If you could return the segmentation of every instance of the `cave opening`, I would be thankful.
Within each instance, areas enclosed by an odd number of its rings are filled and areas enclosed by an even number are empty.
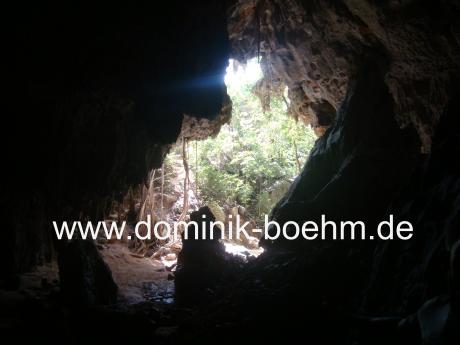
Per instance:
[[[224,79],[231,104],[231,115],[221,120],[212,132],[205,130],[213,121],[197,120],[190,116],[184,116],[181,132],[175,144],[171,145],[160,168],[151,171],[145,185],[129,192],[121,203],[115,203],[111,217],[113,221],[119,222],[127,219],[168,224],[172,229],[175,223],[190,220],[190,214],[204,206],[209,208],[225,235],[219,241],[228,254],[247,262],[256,259],[264,250],[259,244],[263,234],[265,218],[276,204],[286,193],[307,159],[317,136],[309,125],[294,117],[291,113],[287,87],[283,83],[271,82],[263,72],[257,57],[242,63],[230,58]],[[117,283],[128,300],[137,301],[147,298],[168,303],[173,303],[174,288],[173,281],[183,243],[183,232],[178,240],[171,232],[169,238],[155,238],[126,240],[121,243],[101,244],[103,257],[111,268]],[[235,223],[238,216],[241,224],[247,223],[245,228],[248,236],[237,236]],[[157,273],[153,279],[149,274],[153,266]],[[140,232],[145,234],[148,230],[142,225]],[[160,233],[164,230],[160,225]],[[120,257],[124,258],[120,264]]]
[[[170,1],[165,3],[135,4],[49,6],[12,4],[6,42],[8,92],[3,140],[6,162],[2,190],[3,230],[0,265],[0,333],[21,343],[39,338],[51,344],[124,343],[222,343],[271,343],[275,339],[326,344],[459,344],[460,258],[460,172],[454,158],[460,155],[458,130],[460,38],[458,1],[298,1],[294,0]],[[282,237],[258,242],[256,234],[247,242],[173,240],[167,237],[147,238],[149,218],[163,236],[167,224],[211,214],[218,221],[239,214],[258,227],[266,212],[274,223],[296,225],[327,219],[335,223],[363,221],[370,236],[354,240]],[[127,222],[122,238],[101,235],[97,239],[55,236],[53,222],[101,223],[111,228]],[[414,238],[378,238],[378,224],[388,219],[413,224]],[[315,141],[312,151],[302,142]]]
[[[165,159],[163,166],[167,178],[163,180],[163,187],[176,202],[163,211],[159,218],[171,222],[184,219],[188,211],[195,211],[204,206],[208,206],[217,220],[225,230],[225,235],[222,241],[227,252],[244,258],[257,256],[264,250],[259,245],[259,241],[263,234],[256,230],[264,228],[265,217],[286,192],[301,170],[316,139],[316,135],[309,125],[294,117],[290,112],[290,102],[288,96],[288,88],[282,83],[270,81],[264,73],[257,58],[252,58],[242,63],[230,58],[224,79],[231,102],[231,116],[222,123],[217,131],[208,136],[198,135],[192,130],[182,129],[186,134],[180,137]],[[231,224],[239,216],[241,224],[248,222],[246,228],[248,235],[237,238],[235,231]],[[163,199],[159,204],[164,205]]]
[[[309,125],[295,118],[291,112],[287,86],[280,82],[272,79],[269,71],[264,72],[258,58],[250,58],[243,62],[230,58],[224,79],[232,105],[232,115],[228,122],[222,125],[218,134],[193,143],[190,152],[190,159],[194,176],[195,193],[199,205],[208,205],[216,217],[228,228],[229,221],[239,216],[242,224],[247,221],[248,237],[244,236],[240,239],[225,237],[224,242],[227,252],[243,256],[258,256],[262,250],[259,246],[259,241],[262,235],[257,229],[263,229],[265,217],[287,191],[303,166],[316,139],[316,135]]]

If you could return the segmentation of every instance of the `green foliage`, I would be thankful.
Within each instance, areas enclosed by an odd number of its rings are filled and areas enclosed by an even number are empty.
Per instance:
[[[276,202],[281,199],[288,190],[291,184],[290,181],[284,180],[286,181],[282,181],[274,186],[268,191],[262,192],[258,197],[256,207],[256,215],[258,219],[262,218],[264,214],[269,214],[269,213]]]
[[[299,173],[296,157],[303,166],[316,138],[311,129],[295,121],[287,115],[287,106],[282,97],[271,96],[270,110],[264,113],[259,100],[252,92],[254,84],[247,83],[239,87],[229,87],[228,91],[233,103],[232,120],[229,125],[224,125],[216,138],[199,142],[198,157],[198,182],[200,198],[207,203],[213,202],[222,205],[226,204],[230,206],[237,204],[245,206],[253,215],[257,219],[261,219],[268,212],[284,193],[293,179]],[[195,150],[191,149],[190,155],[192,166],[196,164]],[[273,192],[282,185],[282,193]]]

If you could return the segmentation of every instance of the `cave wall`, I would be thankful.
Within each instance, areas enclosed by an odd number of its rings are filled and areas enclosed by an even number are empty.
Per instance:
[[[457,1],[376,1],[354,0],[336,2],[332,1],[290,1],[265,0],[261,1],[240,1],[232,10],[229,21],[229,28],[233,57],[242,60],[257,56],[261,59],[270,80],[281,81],[289,87],[292,110],[299,116],[303,117],[315,127],[327,127],[331,124],[330,113],[337,110],[345,97],[350,77],[355,74],[363,54],[370,49],[381,51],[390,61],[384,80],[393,99],[395,115],[399,126],[405,127],[411,124],[417,129],[421,142],[421,148],[425,153],[430,150],[432,136],[448,101],[448,86],[454,71],[458,70],[459,58],[459,29],[456,17],[459,9]]]
[[[8,111],[4,119],[2,141],[5,177],[2,185],[2,209],[6,215],[2,235],[6,245],[1,258],[2,269],[12,274],[29,269],[33,265],[50,259],[53,253],[51,220],[101,219],[110,207],[113,199],[120,199],[130,187],[144,182],[150,170],[160,166],[170,144],[175,142],[181,130],[183,114],[214,120],[228,104],[223,78],[230,54],[226,25],[226,2],[204,1],[169,1],[161,6],[154,4],[103,4],[79,3],[66,4],[49,2],[23,5],[10,5],[5,10],[9,17],[6,45],[8,64]]]
[[[364,220],[370,229],[393,213],[396,220],[410,220],[414,226],[414,238],[408,241],[347,241],[266,241],[266,254],[255,266],[261,271],[245,281],[247,289],[268,288],[274,291],[269,300],[280,298],[276,314],[285,315],[292,310],[306,310],[298,326],[307,319],[322,341],[328,329],[335,326],[338,333],[347,322],[334,320],[320,313],[326,311],[404,317],[419,310],[424,303],[438,296],[455,296],[458,286],[452,286],[453,267],[450,260],[455,242],[459,239],[458,224],[459,173],[456,162],[459,146],[457,133],[459,88],[456,84],[460,49],[458,23],[459,5],[457,1],[312,1],[243,1],[230,10],[229,30],[233,57],[242,60],[258,56],[264,66],[265,78],[288,86],[293,115],[310,123],[320,135],[305,166],[285,197],[274,208],[271,217],[281,223],[290,220],[302,222],[308,220],[319,221],[321,213],[331,220]],[[283,324],[291,330],[294,326],[265,310],[253,318]],[[385,342],[391,331],[378,340]]]

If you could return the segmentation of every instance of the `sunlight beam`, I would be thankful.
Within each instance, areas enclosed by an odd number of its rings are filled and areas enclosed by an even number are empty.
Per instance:
[[[239,64],[233,59],[229,59],[229,64],[226,70],[225,81],[226,84],[229,89],[236,89],[241,87],[242,85],[255,83],[257,81],[262,78],[263,74],[260,65],[257,60],[257,58],[253,58],[247,62],[246,66]],[[237,67],[235,67],[237,63]]]

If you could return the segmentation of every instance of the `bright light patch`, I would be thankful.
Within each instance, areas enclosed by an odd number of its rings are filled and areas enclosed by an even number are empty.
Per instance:
[[[259,255],[263,253],[264,249],[260,247],[256,249],[249,249],[244,246],[228,242],[222,242],[224,243],[225,251],[236,256],[239,256],[246,259],[250,256],[258,257]]]
[[[242,85],[255,83],[257,81],[262,78],[263,74],[260,66],[256,57],[247,62],[245,67],[232,59],[229,60],[229,65],[226,70],[225,81],[226,84],[229,89],[236,89],[241,87]]]

